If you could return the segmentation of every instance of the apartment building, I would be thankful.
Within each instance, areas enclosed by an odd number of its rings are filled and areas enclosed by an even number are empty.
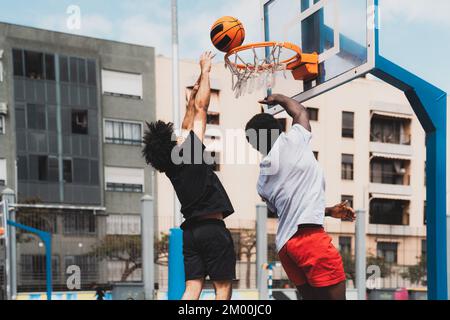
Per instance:
[[[155,119],[155,60],[153,48],[139,46],[0,23],[0,191],[7,187],[17,192],[17,203],[28,206],[17,211],[17,221],[51,233],[53,237],[53,278],[55,290],[66,291],[67,269],[71,265],[80,266],[82,289],[91,289],[94,283],[103,284],[121,280],[125,272],[129,272],[127,280],[140,279],[140,271],[125,270],[122,252],[129,249],[116,249],[118,244],[140,236],[140,200],[144,194],[153,194],[152,171],[146,165],[140,154],[145,120]],[[17,265],[19,292],[42,290],[45,283],[45,261],[43,245],[38,238],[18,232]]]

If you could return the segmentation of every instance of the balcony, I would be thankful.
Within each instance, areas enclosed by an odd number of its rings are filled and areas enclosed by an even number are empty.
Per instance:
[[[370,152],[377,152],[410,156],[413,154],[411,144],[411,118],[403,118],[399,115],[392,115],[381,113],[375,113],[372,114],[370,137]]]
[[[379,198],[372,198],[370,201],[369,224],[374,225],[402,226],[409,226],[409,217],[410,201],[406,200],[402,200]]]
[[[377,194],[388,194],[392,196],[412,196],[412,189],[410,185],[411,180],[410,171],[410,160],[385,157],[378,155],[372,155],[371,164],[370,181],[369,192]]]

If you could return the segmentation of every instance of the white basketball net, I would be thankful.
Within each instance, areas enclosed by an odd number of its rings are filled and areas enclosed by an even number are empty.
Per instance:
[[[232,72],[232,89],[235,93],[236,99],[246,94],[251,94],[256,90],[264,89],[269,90],[275,87],[276,83],[276,73],[281,72],[286,76],[283,71],[286,71],[286,64],[281,62],[281,55],[284,48],[282,44],[275,44],[275,45],[262,48],[265,50],[270,50],[270,54],[266,57],[264,52],[264,57],[260,57],[257,52],[256,48],[246,50],[247,55],[250,50],[253,54],[253,61],[247,61],[237,52],[226,59],[226,67]],[[240,68],[236,66],[239,64],[244,65],[246,68]]]

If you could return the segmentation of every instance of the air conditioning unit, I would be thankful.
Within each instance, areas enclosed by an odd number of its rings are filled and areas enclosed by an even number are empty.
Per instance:
[[[8,111],[8,107],[7,103],[4,103],[0,102],[0,114],[6,115]]]

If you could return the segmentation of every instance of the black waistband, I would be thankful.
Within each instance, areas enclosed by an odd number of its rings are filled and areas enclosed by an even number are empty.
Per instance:
[[[181,226],[181,230],[186,230],[206,225],[216,225],[226,227],[226,223],[222,220],[216,219],[192,219],[190,220],[186,220]]]
[[[313,224],[301,224],[303,225],[299,225],[298,228],[299,230],[308,229],[321,229],[325,228],[321,225]]]

